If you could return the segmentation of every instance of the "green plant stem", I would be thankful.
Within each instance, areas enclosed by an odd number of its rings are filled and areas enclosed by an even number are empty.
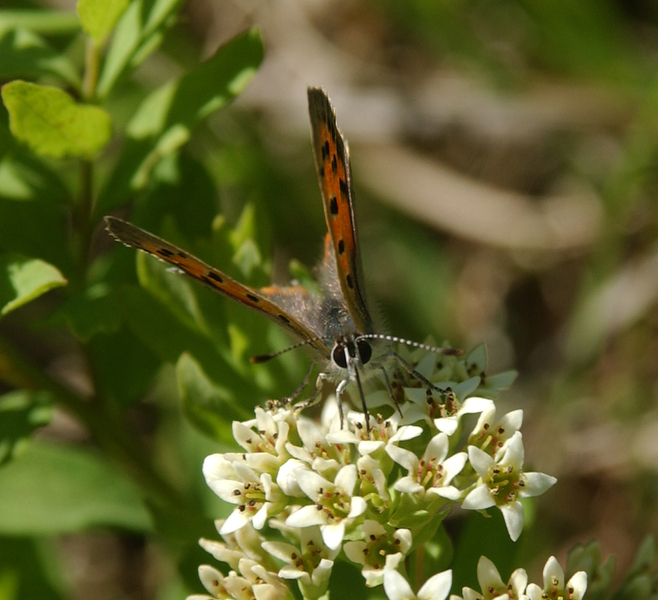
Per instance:
[[[85,65],[85,72],[82,87],[82,97],[87,102],[94,102],[96,91],[96,87],[98,79],[100,62],[100,48],[92,38],[88,38],[86,46]]]
[[[85,424],[96,442],[109,458],[125,467],[136,483],[146,494],[147,498],[157,505],[177,510],[193,512],[179,493],[160,477],[149,461],[147,451],[127,431],[127,427],[108,411],[104,410],[92,401],[83,400],[67,388],[49,377],[28,361],[4,339],[0,338],[0,380],[18,388],[34,390],[44,390],[52,394],[54,398],[63,408]]]

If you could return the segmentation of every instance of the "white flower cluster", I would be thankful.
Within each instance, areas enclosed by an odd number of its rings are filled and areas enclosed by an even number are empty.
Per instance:
[[[243,600],[293,598],[285,580],[295,579],[304,599],[315,600],[326,594],[334,561],[341,558],[359,566],[368,587],[383,584],[390,599],[412,596],[399,595],[405,556],[431,538],[454,503],[466,509],[481,510],[496,506],[501,510],[511,537],[516,541],[524,525],[521,498],[541,494],[556,482],[550,475],[523,472],[522,411],[515,411],[497,419],[493,400],[472,394],[496,393],[493,378],[484,379],[480,355],[463,358],[428,356],[416,361],[413,353],[407,358],[436,389],[404,386],[404,382],[394,381],[394,394],[402,392],[401,415],[390,407],[388,419],[350,412],[342,429],[336,400],[326,400],[320,425],[298,414],[292,407],[273,404],[266,410],[257,407],[252,421],[233,423],[233,435],[244,451],[207,456],[203,469],[207,483],[218,496],[236,507],[227,519],[216,523],[224,542],[201,540],[201,546],[232,569],[227,576],[208,566],[201,567],[199,576],[212,598]],[[447,572],[428,580],[417,596],[439,598],[436,588],[450,587],[451,575]],[[457,447],[462,436],[462,415],[480,412],[479,419],[462,450]],[[365,396],[371,410],[392,402],[384,389],[374,389]],[[501,387],[510,379],[499,375]],[[370,418],[369,434],[365,419]]]

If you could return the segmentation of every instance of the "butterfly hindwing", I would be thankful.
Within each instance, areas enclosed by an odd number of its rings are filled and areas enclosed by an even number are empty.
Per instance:
[[[105,217],[107,230],[116,239],[126,245],[146,252],[176,267],[192,278],[212,289],[254,310],[276,323],[300,341],[311,340],[308,345],[326,356],[329,351],[324,342],[316,339],[316,333],[262,293],[238,282],[224,273],[214,268],[180,248],[136,226],[115,217]]]
[[[351,179],[349,154],[347,145],[336,125],[335,113],[325,92],[319,88],[308,88],[309,111],[311,123],[313,149],[323,202],[325,215],[335,257],[337,273],[343,297],[353,322],[359,334],[372,332],[372,324],[365,297],[354,215],[353,201],[354,197]]]

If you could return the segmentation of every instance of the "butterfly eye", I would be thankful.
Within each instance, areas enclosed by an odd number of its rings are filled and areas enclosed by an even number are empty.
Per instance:
[[[340,368],[347,368],[347,361],[345,353],[345,347],[342,343],[337,343],[334,347],[331,354],[333,362]]]
[[[372,356],[372,347],[367,341],[363,340],[358,340],[357,345],[358,351],[362,364],[367,364]]]

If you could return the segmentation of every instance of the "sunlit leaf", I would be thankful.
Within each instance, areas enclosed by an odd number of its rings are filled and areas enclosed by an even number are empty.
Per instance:
[[[101,150],[109,140],[111,135],[111,121],[108,113],[99,107],[77,103],[66,92],[54,87],[39,85],[22,81],[14,81],[2,87],[2,97],[10,115],[10,130],[15,137],[25,143],[37,154],[54,157],[73,156],[91,158]]]
[[[210,114],[223,106],[239,94],[253,76],[263,57],[263,46],[259,32],[254,29],[243,33],[219,48],[211,58],[179,79],[169,81],[146,98],[136,112],[127,127],[129,137],[120,160],[113,173],[101,192],[98,202],[98,209],[102,213],[125,200],[126,196],[133,190],[143,189],[150,180],[153,169],[165,157],[173,153],[189,140],[192,130]]]
[[[4,315],[33,300],[51,289],[65,285],[67,282],[58,269],[42,260],[22,257],[14,255],[6,255],[0,259],[0,314]]]
[[[84,30],[100,44],[105,40],[114,27],[117,21],[129,5],[129,0],[78,0],[77,7],[77,11]]]

